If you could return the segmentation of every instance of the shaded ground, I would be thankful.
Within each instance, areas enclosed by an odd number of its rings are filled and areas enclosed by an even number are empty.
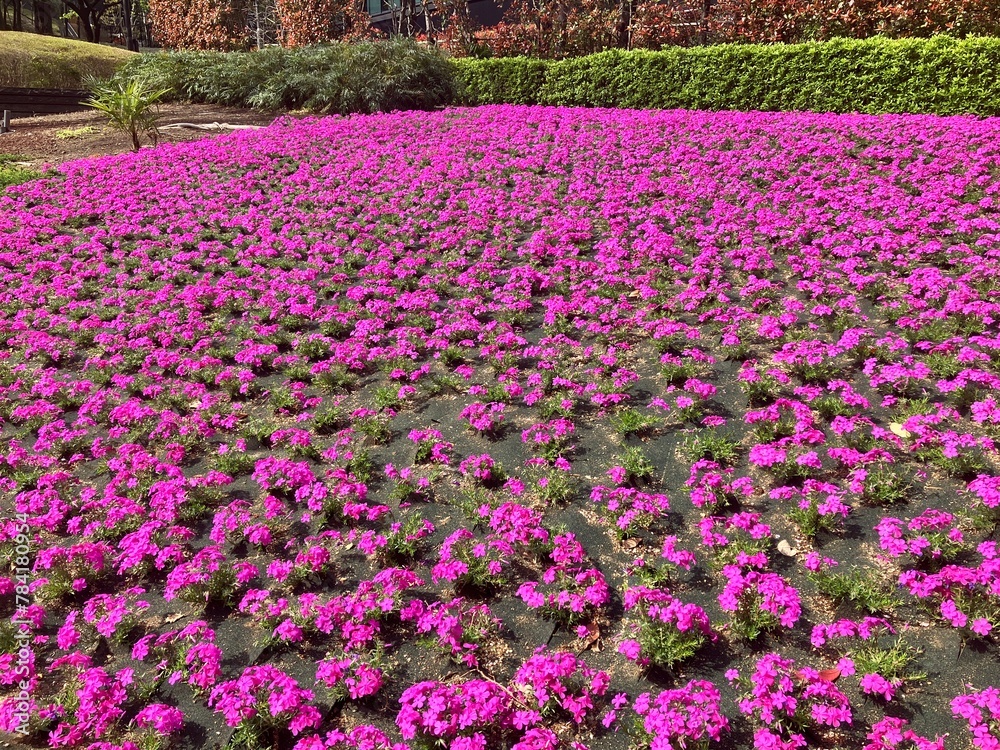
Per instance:
[[[96,111],[13,119],[11,132],[0,136],[0,154],[13,155],[33,165],[55,164],[87,157],[128,152],[131,148],[129,138],[106,127],[106,119]],[[266,126],[282,114],[211,105],[174,103],[161,106],[161,126],[176,123],[253,125]],[[168,129],[161,133],[160,142],[187,142],[219,134],[195,129]]]

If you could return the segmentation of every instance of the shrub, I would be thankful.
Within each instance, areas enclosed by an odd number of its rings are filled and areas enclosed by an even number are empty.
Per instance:
[[[36,178],[40,176],[39,172],[17,163],[17,157],[13,156],[0,154],[0,193],[8,187],[24,183]]]
[[[126,79],[143,78],[156,87],[171,88],[173,98],[213,104],[271,109],[305,109],[316,112],[351,113],[433,108],[449,104],[457,98],[456,78],[448,62],[440,53],[404,39],[353,44],[336,43],[295,49],[269,49],[253,52],[181,52],[144,56],[129,63],[119,74]]]
[[[546,61],[524,57],[512,57],[499,59],[460,59],[452,62],[464,89],[463,98],[467,104],[539,104],[539,93],[545,81],[550,64]]]
[[[978,37],[958,40],[944,35],[926,39],[892,40],[882,37],[860,40],[838,39],[819,43],[760,45],[727,44],[692,48],[666,48],[659,52],[612,50],[584,57],[550,62],[520,58],[457,61],[453,64],[464,89],[464,102],[471,104],[511,103],[651,109],[687,108],[691,109],[889,113],[898,112],[993,115],[1000,112],[1000,83],[989,73],[1000,65],[1000,39]]]
[[[141,78],[133,78],[129,80],[117,80],[91,83],[91,97],[85,103],[88,107],[92,107],[108,118],[108,124],[111,128],[127,135],[132,141],[132,150],[137,152],[142,145],[141,136],[145,135],[155,144],[157,140],[156,121],[159,115],[155,108],[157,103],[168,93],[168,89],[157,89]]]

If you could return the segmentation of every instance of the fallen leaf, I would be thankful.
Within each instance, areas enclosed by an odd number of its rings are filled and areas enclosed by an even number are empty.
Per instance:
[[[820,670],[818,673],[819,678],[825,681],[832,682],[836,681],[842,672],[838,669],[828,669],[826,670]],[[805,672],[796,670],[796,676],[800,679],[807,680],[808,676]]]
[[[890,431],[899,437],[903,438],[907,438],[911,437],[911,433],[903,427],[901,423],[893,422],[889,424]]]
[[[592,647],[596,651],[601,651],[599,641],[601,634],[599,626],[592,622],[587,625],[587,634],[582,638],[582,642],[579,648],[578,653],[586,650]]]
[[[171,624],[186,616],[182,613],[173,613],[165,616],[164,620],[166,624]]]
[[[793,557],[798,553],[797,549],[792,548],[787,540],[780,540],[777,545],[777,549],[779,553],[785,556]]]
[[[627,550],[632,550],[636,549],[639,545],[639,540],[631,538],[624,540],[623,545]]]

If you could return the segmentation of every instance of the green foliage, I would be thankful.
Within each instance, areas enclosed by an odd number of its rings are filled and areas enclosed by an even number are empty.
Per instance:
[[[763,406],[772,402],[779,397],[782,385],[773,375],[766,374],[754,381],[740,380],[739,387],[746,396],[751,407]]]
[[[376,444],[382,444],[388,442],[392,436],[392,431],[389,425],[390,420],[388,416],[384,414],[375,414],[355,421],[354,428],[365,435]]]
[[[448,60],[436,51],[403,39],[357,44],[336,43],[295,49],[272,48],[253,52],[177,52],[132,58],[118,73],[118,80],[146,79],[155,88],[171,88],[174,98],[225,105],[340,113],[430,109],[458,102],[474,105],[507,103],[659,109],[749,110],[887,113],[892,112],[1000,115],[1000,81],[990,73],[1000,65],[1000,39],[989,37],[954,38],[939,36],[928,39],[845,39],[789,45],[727,44],[688,48],[670,47],[660,50],[611,50],[583,57],[552,61],[522,57]]]
[[[343,467],[359,481],[365,484],[370,484],[378,479],[380,474],[379,467],[371,456],[367,449],[361,448],[353,451],[351,457]]]
[[[17,163],[17,158],[13,156],[0,154],[0,193],[8,187],[21,184],[37,178],[41,176],[39,172],[21,165]]]
[[[632,446],[624,449],[620,459],[620,464],[626,471],[628,476],[628,480],[634,482],[651,480],[653,478],[655,467],[645,454],[643,450],[640,446]]]
[[[155,144],[158,138],[156,123],[158,116],[155,106],[169,92],[169,88],[157,88],[143,78],[133,78],[128,80],[114,79],[107,81],[92,81],[88,83],[93,95],[84,104],[97,110],[106,116],[110,127],[129,136],[134,152],[141,148],[141,136],[145,135]]]
[[[293,49],[271,48],[253,52],[178,52],[147,56],[131,61],[119,75],[125,79],[144,78],[173,91],[173,97],[198,102],[234,106],[248,106],[267,110],[284,108],[343,114],[415,109],[431,109],[454,102],[458,92],[454,73],[447,60],[438,52],[404,39],[353,44],[335,43]]]
[[[739,458],[740,448],[739,442],[718,434],[712,431],[701,430],[687,435],[679,447],[679,451],[684,460],[691,463],[704,459],[709,459],[724,467],[734,465]]]
[[[375,410],[383,410],[388,408],[395,409],[399,409],[403,402],[398,397],[399,386],[384,386],[376,389],[373,398],[373,402]]]
[[[247,422],[242,431],[242,436],[246,439],[251,439],[263,444],[269,444],[271,436],[277,428],[275,424],[269,420],[264,418],[257,418]]]
[[[301,405],[294,393],[288,386],[283,385],[273,388],[270,392],[268,398],[269,407],[276,414],[283,412],[297,413],[301,409]]]
[[[833,394],[825,394],[809,402],[809,406],[817,411],[824,419],[829,420],[836,416],[846,416],[854,413],[854,408],[846,404],[840,396]]]
[[[667,383],[678,386],[681,386],[685,381],[698,375],[698,363],[688,359],[683,359],[679,362],[669,362],[663,365],[661,369],[661,374]]]
[[[635,408],[626,406],[621,409],[611,417],[612,426],[622,435],[639,434],[653,430],[661,421],[654,415],[641,412]]]
[[[764,633],[775,630],[780,627],[780,622],[777,616],[761,608],[763,597],[754,590],[740,597],[738,609],[731,615],[730,628],[732,633],[750,643],[757,641]]]
[[[526,57],[511,57],[498,59],[474,59],[470,58],[455,60],[452,63],[463,86],[463,100],[469,104],[536,104],[549,68],[549,62]]]
[[[816,586],[818,590],[838,603],[849,603],[870,615],[892,612],[898,600],[892,587],[879,572],[871,569],[854,568],[848,572],[838,573],[825,570],[811,573],[807,576]]]
[[[357,378],[354,374],[349,372],[342,366],[336,366],[319,374],[315,379],[315,383],[321,388],[329,392],[348,391],[355,385]]]
[[[386,546],[383,552],[383,561],[392,561],[411,560],[417,555],[421,537],[420,532],[424,531],[427,523],[421,515],[415,513],[405,517],[398,527],[394,526],[386,535]]]
[[[256,462],[254,455],[238,450],[229,449],[224,453],[217,453],[212,460],[213,469],[221,472],[235,478],[252,473]]]
[[[641,645],[643,657],[649,659],[650,663],[663,668],[670,669],[677,663],[691,658],[709,639],[696,628],[683,631],[672,623],[664,623],[640,611],[637,615],[638,632],[636,638]]]
[[[988,462],[981,449],[977,447],[965,448],[955,456],[946,455],[944,446],[938,445],[933,445],[918,449],[913,453],[921,462],[933,465],[949,477],[970,479],[988,470]]]
[[[819,510],[820,501],[819,492],[810,492],[804,503],[790,508],[787,514],[790,520],[797,525],[801,534],[808,539],[814,539],[820,531],[834,532],[839,528],[843,520],[841,516],[835,513],[821,514]]]
[[[884,645],[875,639],[861,642],[847,654],[854,661],[857,675],[879,674],[891,682],[898,681],[902,683],[924,679],[927,674],[915,671],[913,663],[921,651],[911,646],[901,637],[896,637],[890,646]]]
[[[338,407],[332,407],[316,413],[313,420],[313,425],[318,435],[332,435],[338,430],[346,428],[350,426],[350,422],[344,410]]]
[[[514,103],[622,108],[847,112],[880,113],[898,112],[995,115],[1000,113],[1000,80],[993,73],[1000,65],[1000,39],[988,37],[955,38],[939,36],[928,39],[845,39],[790,45],[728,44],[689,48],[671,47],[658,51],[609,51],[573,59],[546,61],[513,58],[456,61],[453,65],[464,88],[464,101],[470,104]]]
[[[885,462],[879,462],[866,467],[866,474],[863,485],[862,497],[866,503],[882,506],[891,505],[905,502],[912,486],[910,481],[900,468],[896,464]]]
[[[574,494],[574,482],[568,473],[560,470],[548,468],[540,472],[536,477],[534,489],[540,501],[548,506],[565,505],[570,501]]]

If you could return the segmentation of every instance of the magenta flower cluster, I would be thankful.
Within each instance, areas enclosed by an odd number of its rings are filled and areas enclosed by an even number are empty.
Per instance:
[[[998,122],[984,118],[501,107],[280,122],[258,131],[62,165],[56,174],[0,193],[0,501],[0,545],[12,566],[0,576],[0,725],[38,746],[133,750],[226,722],[243,746],[383,750],[411,747],[557,749],[620,744],[667,750],[753,739],[759,749],[869,742],[867,750],[941,748],[926,728],[949,725],[979,748],[998,748],[996,675],[988,669],[999,627],[1000,409]],[[903,689],[901,673],[864,666],[884,657],[926,659],[902,647],[917,622],[932,643],[956,629],[964,648],[952,692]],[[725,696],[720,673],[737,665],[745,683],[736,702]],[[873,697],[893,701],[913,722],[884,715]],[[805,658],[795,638],[812,632],[816,649]]]

